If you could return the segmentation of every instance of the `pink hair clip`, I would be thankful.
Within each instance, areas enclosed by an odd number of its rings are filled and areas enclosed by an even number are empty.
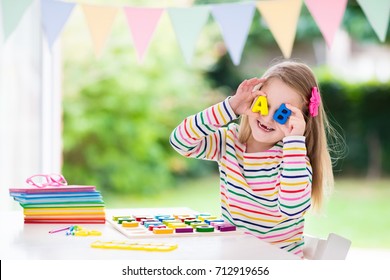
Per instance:
[[[318,115],[318,109],[320,104],[321,98],[319,93],[317,87],[313,87],[312,89],[310,101],[309,106],[309,111],[311,116],[314,117]]]

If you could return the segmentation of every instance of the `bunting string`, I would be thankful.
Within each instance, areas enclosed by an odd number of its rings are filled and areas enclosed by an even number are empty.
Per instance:
[[[191,64],[197,40],[202,30],[210,16],[217,23],[229,54],[234,64],[239,66],[243,51],[256,10],[267,24],[284,57],[289,59],[293,48],[297,27],[302,5],[306,6],[318,27],[328,48],[332,47],[335,34],[339,30],[347,5],[347,0],[266,0],[203,5],[180,8],[171,7],[159,8],[105,5],[104,6],[54,0],[0,0],[2,8],[2,28],[5,41],[9,38],[16,28],[26,11],[34,1],[40,1],[41,15],[40,22],[49,47],[51,48],[60,35],[75,7],[80,6],[86,20],[93,44],[95,53],[98,57],[102,53],[111,31],[115,19],[121,11],[125,17],[134,45],[138,60],[141,64],[160,21],[161,16],[166,12],[170,18],[171,24],[182,53],[187,64]],[[388,29],[390,13],[390,0],[356,0],[380,41],[384,43]]]

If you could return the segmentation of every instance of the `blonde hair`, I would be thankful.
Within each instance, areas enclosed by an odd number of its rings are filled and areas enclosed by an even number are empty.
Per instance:
[[[283,61],[269,68],[263,76],[267,78],[265,84],[272,79],[279,79],[291,88],[295,90],[301,97],[303,101],[302,112],[306,122],[306,129],[304,135],[306,139],[307,155],[310,160],[312,168],[312,204],[317,211],[321,207],[324,196],[324,192],[333,189],[334,181],[332,167],[332,163],[327,142],[327,135],[334,135],[335,131],[331,126],[326,115],[322,102],[319,107],[319,114],[315,117],[310,116],[309,111],[309,103],[313,86],[317,87],[319,92],[318,84],[312,70],[306,65],[302,63],[290,61]],[[252,132],[248,122],[247,116],[243,115],[241,119],[239,134],[239,141],[246,144]]]

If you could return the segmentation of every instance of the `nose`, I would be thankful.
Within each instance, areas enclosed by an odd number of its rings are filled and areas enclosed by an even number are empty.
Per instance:
[[[262,117],[264,121],[265,122],[269,124],[272,124],[274,120],[273,121],[273,116],[275,112],[275,110],[269,110],[268,114],[263,116]]]

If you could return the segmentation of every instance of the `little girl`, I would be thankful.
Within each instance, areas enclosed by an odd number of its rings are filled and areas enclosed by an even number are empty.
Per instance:
[[[316,206],[320,205],[324,188],[333,186],[333,178],[331,160],[327,147],[326,134],[328,123],[321,101],[316,80],[310,68],[304,64],[290,61],[285,61],[271,67],[261,79],[253,78],[242,82],[233,96],[199,113],[185,119],[171,134],[170,142],[174,149],[184,156],[217,161],[219,166],[221,209],[223,218],[229,222],[261,239],[297,255],[303,258],[303,242],[304,216],[312,204]],[[268,114],[254,113],[251,108],[257,97],[262,95],[266,97],[268,108]],[[291,113],[284,125],[278,123],[273,117],[276,111],[284,103]],[[240,126],[231,122],[241,116]]]

